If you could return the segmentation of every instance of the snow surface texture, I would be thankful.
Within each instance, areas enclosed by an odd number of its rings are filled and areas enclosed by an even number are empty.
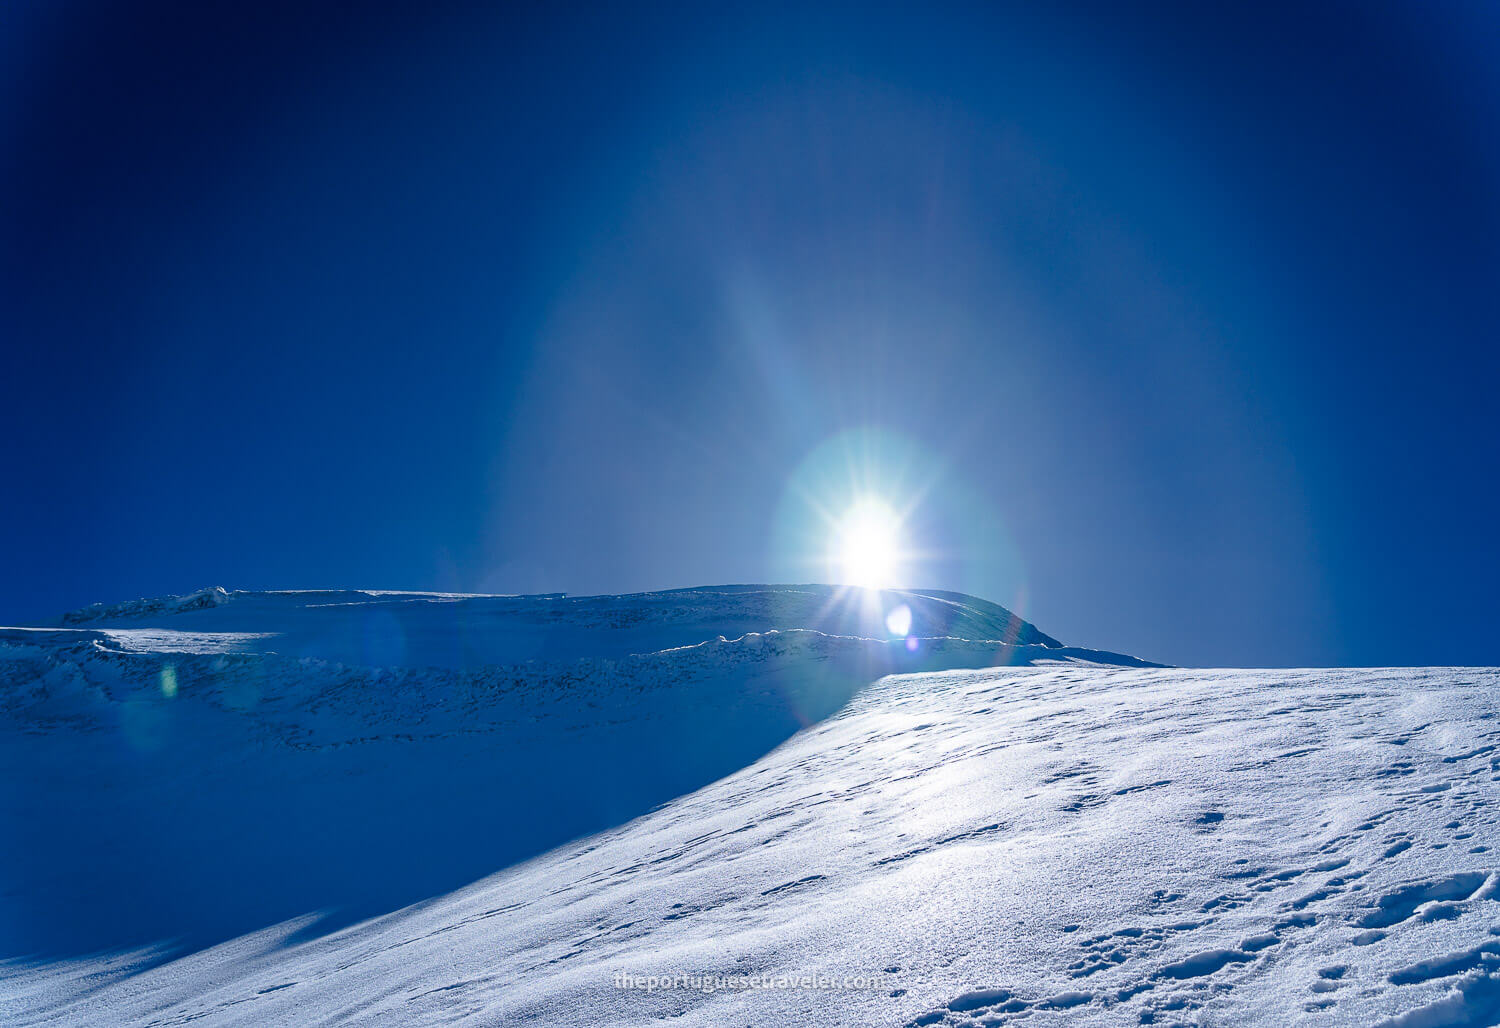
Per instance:
[[[201,640],[190,650],[125,650],[114,627],[5,633],[5,820],[42,819],[6,858],[6,940],[15,957],[0,967],[0,1022],[435,1023],[860,1025],[1157,1024],[1462,1025],[1500,1022],[1500,838],[1493,801],[1500,779],[1499,672],[1472,670],[1215,671],[1103,666],[1111,657],[1033,643],[999,648],[951,640],[917,648],[805,629],[565,665],[380,671],[269,651],[280,625],[266,615],[221,625],[246,641]],[[452,847],[489,850],[492,876],[418,881],[414,905],[365,920],[312,916],[337,883],[293,887],[328,861],[387,868]],[[131,931],[175,922],[149,910],[186,890],[174,921],[184,924],[223,890],[271,904],[192,926],[202,945],[124,945]],[[117,937],[100,951],[99,916],[83,917],[26,957],[13,944],[79,904],[92,909],[143,876],[150,903],[116,908]],[[120,858],[123,826],[153,815],[149,831],[180,834],[153,855],[176,874],[141,867],[87,896],[72,892]],[[614,796],[625,801],[589,813],[614,825],[585,836],[540,814]],[[851,988],[716,987],[704,975],[774,986],[781,977],[825,976]],[[154,632],[175,618],[220,616],[241,601],[138,616]],[[619,988],[621,976],[695,976],[686,988]],[[654,763],[667,803],[634,811],[649,791],[640,768]],[[984,654],[1033,666],[931,671]],[[848,684],[908,659],[919,671]],[[15,868],[34,845],[57,863]],[[47,842],[66,820],[79,825],[66,845]],[[339,848],[345,830],[380,856]],[[61,819],[46,810],[99,795]],[[196,832],[173,828],[189,808]],[[324,804],[295,796],[330,789]],[[430,831],[440,845],[409,847]]]

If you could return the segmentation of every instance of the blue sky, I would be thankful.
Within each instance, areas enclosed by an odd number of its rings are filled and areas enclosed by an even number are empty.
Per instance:
[[[1500,16],[1490,4],[1377,5],[810,5],[479,14],[446,4],[21,3],[0,36],[5,357],[0,623],[44,619],[75,605],[199,588],[367,587],[608,593],[721,582],[822,579],[829,511],[864,487],[907,513],[910,585],[963,589],[1016,608],[1053,636],[1177,663],[1241,665],[1499,663],[1499,420],[1494,401],[1500,190]]]

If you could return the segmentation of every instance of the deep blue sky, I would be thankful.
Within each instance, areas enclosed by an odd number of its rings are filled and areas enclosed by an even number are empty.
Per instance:
[[[1494,397],[1500,265],[1500,9],[1491,4],[1204,5],[850,6],[703,6],[610,13],[473,13],[439,4],[64,2],[13,3],[0,31],[0,181],[3,327],[0,624],[47,618],[71,606],[202,587],[370,587],[592,592],[823,577],[802,559],[822,543],[806,503],[852,453],[900,506],[920,497],[908,533],[927,552],[910,584],[964,589],[1013,606],[1062,640],[1195,664],[1500,663],[1500,417]]]

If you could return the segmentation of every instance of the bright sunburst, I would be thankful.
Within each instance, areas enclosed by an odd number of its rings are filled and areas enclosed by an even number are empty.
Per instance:
[[[892,509],[878,498],[866,497],[857,501],[836,525],[831,553],[836,575],[842,583],[867,588],[885,588],[894,585],[902,560],[901,520]]]

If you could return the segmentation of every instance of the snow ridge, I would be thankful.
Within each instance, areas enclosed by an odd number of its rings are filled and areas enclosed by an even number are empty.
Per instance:
[[[61,619],[62,623],[72,625],[110,619],[146,617],[152,615],[168,615],[220,606],[230,601],[230,595],[223,587],[210,587],[187,594],[153,598],[146,598],[112,604],[97,603],[87,607],[65,613]]]

